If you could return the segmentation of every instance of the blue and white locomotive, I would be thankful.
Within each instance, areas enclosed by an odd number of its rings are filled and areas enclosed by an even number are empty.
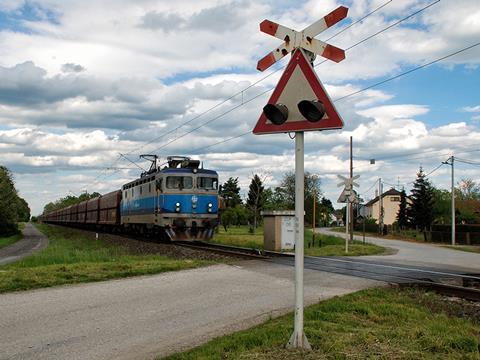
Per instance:
[[[167,240],[183,240],[210,239],[213,235],[215,228],[218,224],[218,175],[215,171],[199,168],[200,161],[181,156],[171,156],[167,158],[168,165],[161,169],[156,167],[156,158],[150,170],[137,179],[122,186],[120,213],[122,227],[129,232],[151,234]]]

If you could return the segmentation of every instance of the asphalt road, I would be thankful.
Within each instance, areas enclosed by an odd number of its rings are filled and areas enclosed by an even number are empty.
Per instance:
[[[22,239],[11,245],[0,249],[0,265],[3,265],[17,261],[25,257],[41,250],[45,248],[48,244],[48,238],[35,228],[31,223],[27,223],[23,231],[23,239]]]
[[[293,267],[261,261],[243,261],[235,265],[219,265],[203,268],[142,277],[6,294],[0,295],[0,359],[147,359],[175,352],[198,345],[214,337],[246,328],[262,322],[271,316],[292,311],[294,304],[294,272]],[[311,270],[305,270],[305,299],[307,304],[384,283],[371,280]]]
[[[397,250],[396,254],[385,256],[363,256],[359,259],[363,261],[378,261],[395,264],[440,268],[446,270],[458,271],[463,272],[480,273],[480,254],[450,249],[438,245],[396,240],[385,239],[373,237],[366,237],[366,242],[372,243]],[[345,237],[345,233],[341,233],[328,230],[328,228],[318,228],[316,233],[321,233]],[[362,240],[362,236],[354,235],[356,240]]]

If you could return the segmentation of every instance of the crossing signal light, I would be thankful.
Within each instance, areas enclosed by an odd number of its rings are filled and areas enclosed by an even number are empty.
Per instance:
[[[286,122],[286,121],[288,117],[288,109],[285,105],[281,104],[268,104],[264,106],[263,111],[267,119],[271,121],[273,124],[277,125],[281,125]]]
[[[322,119],[325,113],[325,108],[324,104],[320,101],[316,100],[311,101],[307,100],[303,100],[298,103],[298,108],[303,117],[310,122],[317,122]]]
[[[304,118],[310,122],[317,122],[321,120],[325,114],[325,108],[324,104],[320,101],[316,100],[311,101],[309,100],[303,100],[298,103],[298,109]],[[268,104],[264,106],[263,111],[267,119],[271,121],[274,125],[282,125],[287,121],[288,117],[289,111],[286,105],[280,103],[276,104]]]

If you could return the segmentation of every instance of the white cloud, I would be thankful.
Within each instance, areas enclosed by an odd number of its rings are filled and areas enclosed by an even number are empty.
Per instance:
[[[116,0],[75,2],[56,0],[29,1],[36,14],[36,20],[19,22],[17,29],[0,29],[0,162],[16,169],[20,190],[38,213],[45,202],[54,200],[68,191],[79,191],[89,185],[91,191],[109,191],[137,174],[136,169],[100,170],[111,165],[132,167],[126,160],[115,161],[119,152],[129,153],[134,161],[139,153],[160,150],[162,155],[173,153],[183,154],[249,131],[256,122],[269,93],[249,102],[255,96],[276,84],[280,71],[242,92],[271,72],[258,73],[255,69],[257,60],[281,42],[258,31],[258,25],[265,17],[299,30],[341,4],[336,1],[281,2],[184,0],[177,2]],[[349,135],[354,137],[356,171],[362,174],[362,190],[379,174],[393,182],[411,180],[421,160],[426,168],[439,162],[438,154],[469,149],[480,141],[478,127],[462,122],[448,123],[439,118],[440,125],[423,123],[422,116],[429,115],[432,104],[400,103],[393,92],[371,89],[335,103],[346,122],[344,131],[306,134],[306,169],[321,175],[326,195],[336,200],[335,173],[346,173]],[[346,60],[339,64],[327,62],[315,68],[334,100],[361,90],[364,80],[381,79],[479,41],[480,32],[478,0],[455,1],[455,12],[451,2],[442,1],[420,14],[348,51]],[[209,167],[219,170],[224,181],[228,176],[239,176],[243,187],[247,185],[253,171],[269,172],[268,185],[278,184],[284,172],[293,168],[293,141],[285,134],[258,137],[250,134],[208,149],[201,156]],[[345,49],[427,4],[416,0],[391,2],[366,20],[328,42]],[[325,39],[385,2],[381,0],[360,0],[352,3],[348,20],[337,24],[318,38]],[[452,72],[456,63],[475,68],[480,61],[480,50],[475,49],[442,62]],[[365,159],[397,156],[408,152],[419,153],[431,150],[420,160],[399,162],[380,161],[372,165]],[[21,15],[22,1],[1,1],[0,9]],[[473,114],[472,120],[478,120],[478,106],[466,104],[462,110]],[[435,173],[435,180],[442,181],[443,170]],[[190,120],[189,124],[169,134],[172,129]],[[170,141],[189,132],[193,132],[166,146]],[[39,180],[37,173],[49,174]],[[238,93],[222,105],[218,103]],[[38,192],[47,194],[39,199]],[[278,67],[286,65],[285,58]]]

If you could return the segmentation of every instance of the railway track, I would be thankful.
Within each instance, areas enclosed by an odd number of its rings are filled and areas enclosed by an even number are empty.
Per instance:
[[[362,260],[328,257],[313,257],[305,256],[305,268],[307,269],[366,278],[396,284],[402,287],[414,287],[426,289],[449,296],[453,296],[475,301],[480,301],[480,274],[466,274],[461,272],[434,268],[377,262]],[[272,252],[255,249],[200,242],[193,243],[183,243],[178,245],[210,251],[252,259],[260,259],[294,267],[294,254]]]
[[[305,269],[341,274],[350,276],[366,278],[399,285],[405,287],[420,287],[450,296],[454,296],[480,302],[480,274],[466,274],[462,272],[428,267],[407,265],[361,259],[334,257],[314,257],[306,256],[304,261]],[[267,261],[294,267],[294,253],[281,253],[249,248],[224,245],[199,241],[193,242],[179,241],[171,244],[173,246],[184,247],[229,256],[246,259],[253,259]],[[146,242],[156,242],[151,239],[140,236],[122,235],[124,237]]]

